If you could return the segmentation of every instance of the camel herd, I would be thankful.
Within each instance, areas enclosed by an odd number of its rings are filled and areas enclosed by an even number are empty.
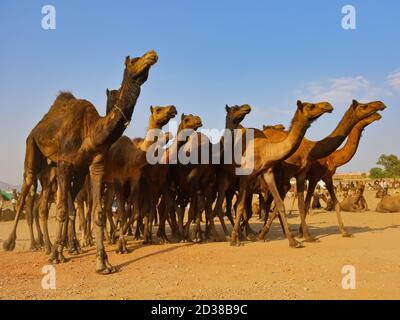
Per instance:
[[[206,135],[197,131],[203,125],[200,116],[181,114],[178,130],[174,135],[167,133],[153,139],[142,138],[130,139],[122,134],[131,121],[132,114],[143,83],[147,81],[151,67],[158,61],[155,51],[150,51],[134,59],[127,57],[121,87],[117,90],[107,90],[107,113],[103,118],[89,101],[78,99],[68,92],[61,92],[47,113],[32,130],[27,139],[22,190],[17,204],[15,220],[9,237],[3,244],[4,250],[14,250],[18,221],[24,206],[30,230],[32,249],[44,248],[52,263],[64,263],[63,249],[68,246],[70,254],[80,254],[82,246],[96,245],[96,272],[104,274],[116,271],[109,261],[104,246],[104,240],[115,243],[117,253],[128,253],[126,235],[131,233],[136,222],[135,238],[144,238],[144,243],[151,244],[153,240],[153,226],[158,223],[157,237],[162,241],[169,241],[166,230],[166,223],[170,226],[172,236],[181,241],[202,241],[205,237],[216,241],[221,240],[214,223],[214,218],[218,217],[226,239],[233,245],[239,245],[243,237],[264,239],[277,215],[291,247],[303,247],[289,229],[283,200],[291,188],[291,179],[296,179],[296,192],[300,218],[299,237],[304,237],[305,241],[315,241],[307,226],[306,218],[317,183],[323,180],[330,195],[332,206],[335,210],[340,231],[344,237],[350,236],[344,225],[340,212],[346,206],[337,200],[333,179],[336,169],[350,161],[356,152],[363,129],[382,117],[378,112],[387,108],[381,101],[363,103],[353,100],[335,129],[321,141],[308,140],[305,135],[311,124],[324,114],[333,112],[333,108],[329,102],[298,102],[288,131],[281,125],[267,125],[262,130],[242,127],[241,122],[251,111],[250,105],[226,106],[225,131],[239,131],[243,136],[252,131],[251,141],[242,145],[242,162],[224,161],[229,157],[224,143],[220,150],[221,163],[215,164],[211,162],[184,163],[180,161],[149,164],[147,154],[154,144],[160,145],[168,156],[174,151],[198,150],[197,157],[203,159],[205,150],[211,149],[213,145]],[[179,113],[175,106],[151,106],[148,131],[162,128]],[[258,194],[265,212],[264,226],[257,235],[248,223],[252,215],[253,194]],[[52,244],[47,226],[50,203],[56,202],[56,233]],[[245,163],[249,152],[253,154],[250,174],[238,175],[236,169]],[[186,129],[196,133],[185,139],[178,139]],[[75,218],[78,217],[81,237],[78,241]],[[233,228],[230,233],[224,220],[226,216]],[[358,198],[346,205],[351,206],[361,203]],[[40,195],[35,195],[39,181],[41,186]],[[192,144],[193,137],[199,138],[200,144]],[[37,229],[36,238],[33,231],[34,221]],[[232,207],[232,200],[236,194],[236,204]],[[306,197],[304,187],[307,180],[308,186]],[[338,149],[346,139],[344,146]],[[382,204],[387,195],[383,195]]]

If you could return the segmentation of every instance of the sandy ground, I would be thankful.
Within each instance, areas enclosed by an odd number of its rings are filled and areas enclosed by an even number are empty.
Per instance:
[[[83,254],[71,257],[67,263],[56,266],[56,289],[42,290],[42,267],[47,264],[47,256],[41,252],[27,252],[29,245],[26,221],[22,220],[18,232],[17,249],[13,252],[0,251],[0,299],[226,299],[400,299],[400,214],[364,213],[343,213],[344,221],[350,232],[354,234],[354,238],[342,238],[338,232],[336,214],[319,211],[309,217],[308,222],[312,233],[319,239],[319,243],[305,243],[305,248],[299,249],[289,248],[287,240],[283,238],[279,223],[275,222],[266,242],[246,242],[240,247],[232,247],[226,242],[195,244],[174,244],[143,246],[140,241],[129,241],[130,254],[117,256],[112,245],[107,246],[110,260],[120,271],[103,277],[94,273],[95,248],[86,248]],[[350,264],[356,269],[356,289],[342,289],[342,267]],[[12,222],[0,222],[0,244],[7,236]],[[292,229],[296,229],[300,221],[296,210],[289,220]],[[377,200],[369,193],[367,199],[371,208],[375,208]],[[258,231],[262,224],[256,219],[252,219],[252,227]],[[50,222],[50,232],[54,235],[54,217]]]

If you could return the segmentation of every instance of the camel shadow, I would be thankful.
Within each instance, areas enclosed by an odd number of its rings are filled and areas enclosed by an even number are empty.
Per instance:
[[[324,227],[316,227],[311,224],[308,224],[308,227],[312,236],[319,239],[333,235],[340,235],[340,231],[338,226],[336,225]],[[361,227],[349,225],[345,226],[345,229],[351,234],[355,234],[369,232],[379,232],[384,231],[389,229],[393,229],[400,228],[400,225],[394,225],[383,227]],[[270,230],[266,236],[266,240],[282,240],[287,238],[283,234],[281,226],[279,222],[274,222],[271,226]],[[256,233],[263,229],[263,222],[253,222],[249,224]],[[295,234],[295,238],[298,233],[298,225],[291,224],[290,227],[291,231]]]
[[[187,243],[178,246],[174,246],[162,249],[155,252],[150,253],[122,263],[117,265],[116,266],[116,267],[118,270],[131,264],[141,260],[147,258],[161,254],[162,254],[177,250],[177,249],[194,245],[196,243]],[[143,245],[138,245],[140,246],[135,246],[138,248],[145,246]],[[131,247],[127,248],[130,249],[131,249]]]

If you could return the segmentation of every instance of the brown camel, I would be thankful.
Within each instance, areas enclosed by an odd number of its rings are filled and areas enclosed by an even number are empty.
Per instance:
[[[274,169],[279,189],[280,194],[283,199],[290,188],[290,181],[292,177],[296,178],[298,204],[300,214],[301,222],[300,236],[304,235],[306,241],[311,242],[316,241],[310,234],[305,221],[304,187],[308,172],[313,162],[318,159],[326,157],[333,152],[340,146],[356,124],[361,120],[386,107],[382,102],[378,101],[367,103],[360,103],[355,100],[353,100],[350,106],[334,131],[328,136],[322,140],[318,141],[311,141],[307,139],[303,139],[297,151],[290,157],[278,164]],[[265,130],[264,133],[269,141],[280,141],[288,135],[285,132],[273,130]],[[274,212],[266,221],[263,229],[259,236],[260,240],[264,238],[277,214]],[[340,230],[343,236],[349,236],[344,227],[340,212],[340,207],[337,202],[336,208],[336,212]],[[334,186],[328,183],[327,188],[332,195]],[[268,205],[272,204],[272,196],[270,195],[268,199]],[[285,227],[284,232],[287,232]]]
[[[69,202],[74,201],[77,194],[83,185],[86,173],[90,171],[90,176],[92,189],[93,213],[95,220],[97,257],[96,258],[96,272],[104,274],[114,272],[115,268],[109,263],[104,247],[103,238],[103,226],[105,221],[101,201],[101,194],[104,171],[105,156],[109,148],[122,134],[130,122],[134,107],[140,92],[140,86],[147,80],[150,67],[156,63],[158,58],[154,51],[149,51],[141,57],[131,59],[126,56],[124,74],[117,101],[114,106],[113,110],[103,117],[100,116],[95,108],[89,101],[76,99],[71,93],[64,92],[59,95],[48,112],[31,132],[27,139],[27,144],[21,200],[17,210],[16,221],[17,221],[30,188],[36,182],[37,174],[46,162],[46,158],[57,165],[57,211],[56,238],[52,251],[50,261],[56,263],[65,261],[63,254],[63,248],[65,244],[62,238],[64,222],[66,222]],[[15,226],[9,238],[4,244],[4,249],[11,249],[15,244]],[[78,241],[74,239],[74,245],[78,245]],[[74,235],[75,230],[71,230]]]
[[[305,134],[311,123],[327,112],[332,112],[333,108],[328,102],[310,103],[303,103],[297,100],[297,108],[289,131],[285,139],[275,143],[268,140],[264,134],[260,131],[256,130],[253,141],[249,141],[250,148],[245,145],[241,164],[245,169],[250,166],[252,170],[250,174],[241,176],[239,184],[239,192],[236,218],[234,228],[232,232],[232,244],[240,245],[240,239],[239,235],[241,219],[248,220],[245,214],[246,200],[250,191],[248,187],[258,176],[262,176],[273,196],[277,210],[278,210],[291,247],[299,247],[302,245],[295,240],[289,232],[286,216],[284,203],[277,189],[274,172],[274,167],[282,161],[293,154],[298,148]]]
[[[360,121],[351,131],[343,148],[337,150],[328,156],[313,162],[307,176],[309,183],[305,204],[305,212],[307,213],[310,207],[311,196],[319,180],[323,180],[328,185],[333,185],[333,176],[336,172],[337,168],[346,164],[352,159],[356,152],[364,129],[372,123],[381,119],[381,115],[377,112]],[[332,201],[332,206],[335,207],[338,202],[335,190],[330,188],[330,197]]]
[[[214,212],[213,214],[218,216],[222,227],[226,237],[230,235],[229,234],[224,221],[222,207],[227,190],[230,189],[228,204],[231,208],[231,202],[234,191],[235,190],[237,177],[235,173],[235,169],[236,167],[232,160],[234,159],[229,159],[231,163],[226,163],[226,162],[223,150],[224,146],[224,137],[220,139],[221,154],[220,158],[222,163],[216,166],[216,170],[217,178],[216,182],[217,188],[217,197],[214,208]],[[234,130],[244,128],[241,124],[246,115],[251,112],[251,107],[247,104],[239,106],[237,105],[229,107],[228,105],[225,106],[226,114],[225,129],[229,131],[233,135]],[[227,211],[227,216],[233,227],[234,223],[230,208]],[[232,141],[231,147],[233,147],[233,143]]]
[[[160,209],[161,215],[158,236],[167,240],[165,233],[165,221],[169,218],[173,233],[177,235],[180,240],[189,241],[189,228],[190,224],[194,218],[200,216],[199,212],[206,207],[208,216],[212,200],[210,198],[210,190],[213,186],[215,175],[212,164],[208,165],[194,164],[182,164],[176,156],[188,152],[189,154],[191,150],[182,151],[184,146],[191,140],[189,134],[199,137],[193,132],[202,126],[202,122],[199,116],[182,114],[176,137],[173,144],[170,146],[165,154],[165,159],[168,159],[168,176],[166,188],[160,203]],[[186,207],[190,200],[189,218],[185,226],[183,220]],[[203,136],[204,140],[200,140],[201,143],[206,143],[210,141]],[[201,234],[196,234],[198,240],[201,240]],[[201,231],[196,228],[196,232]],[[176,223],[176,215],[178,219]]]
[[[133,205],[138,206],[138,191],[137,189],[143,168],[148,164],[146,157],[147,150],[154,142],[154,138],[149,136],[157,129],[160,129],[168,123],[170,119],[174,118],[177,112],[175,106],[150,106],[150,116],[147,129],[148,139],[137,138],[132,141],[129,137],[123,136],[116,141],[110,148],[107,154],[105,165],[104,181],[110,190],[114,190],[116,195],[118,205],[120,228],[117,249],[117,253],[126,253],[127,251],[124,235],[128,227],[127,218],[131,219],[132,213],[128,204],[128,214],[125,207],[128,200],[133,201]],[[105,197],[105,205],[111,227],[111,237],[113,237],[115,232],[115,227],[110,218],[111,206],[114,196],[114,192],[106,192]],[[126,188],[130,189],[127,192]]]
[[[396,212],[400,212],[400,196],[398,195],[388,195],[387,190],[388,192],[387,188],[385,191],[382,187],[378,192],[377,195],[378,198],[381,198],[380,202],[377,204],[376,211],[378,212],[385,213]]]
[[[364,212],[368,209],[365,205],[365,198],[362,202],[363,194],[365,187],[363,184],[359,184],[356,188],[356,190],[355,194],[351,195],[350,195],[341,202],[340,203],[340,208],[342,211],[349,212]]]

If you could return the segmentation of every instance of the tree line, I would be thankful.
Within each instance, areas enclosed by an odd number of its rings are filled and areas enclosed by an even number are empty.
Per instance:
[[[374,179],[389,178],[399,178],[400,176],[400,160],[397,156],[392,154],[388,155],[382,154],[379,158],[376,164],[380,167],[375,167],[371,168],[370,173],[370,178]]]

